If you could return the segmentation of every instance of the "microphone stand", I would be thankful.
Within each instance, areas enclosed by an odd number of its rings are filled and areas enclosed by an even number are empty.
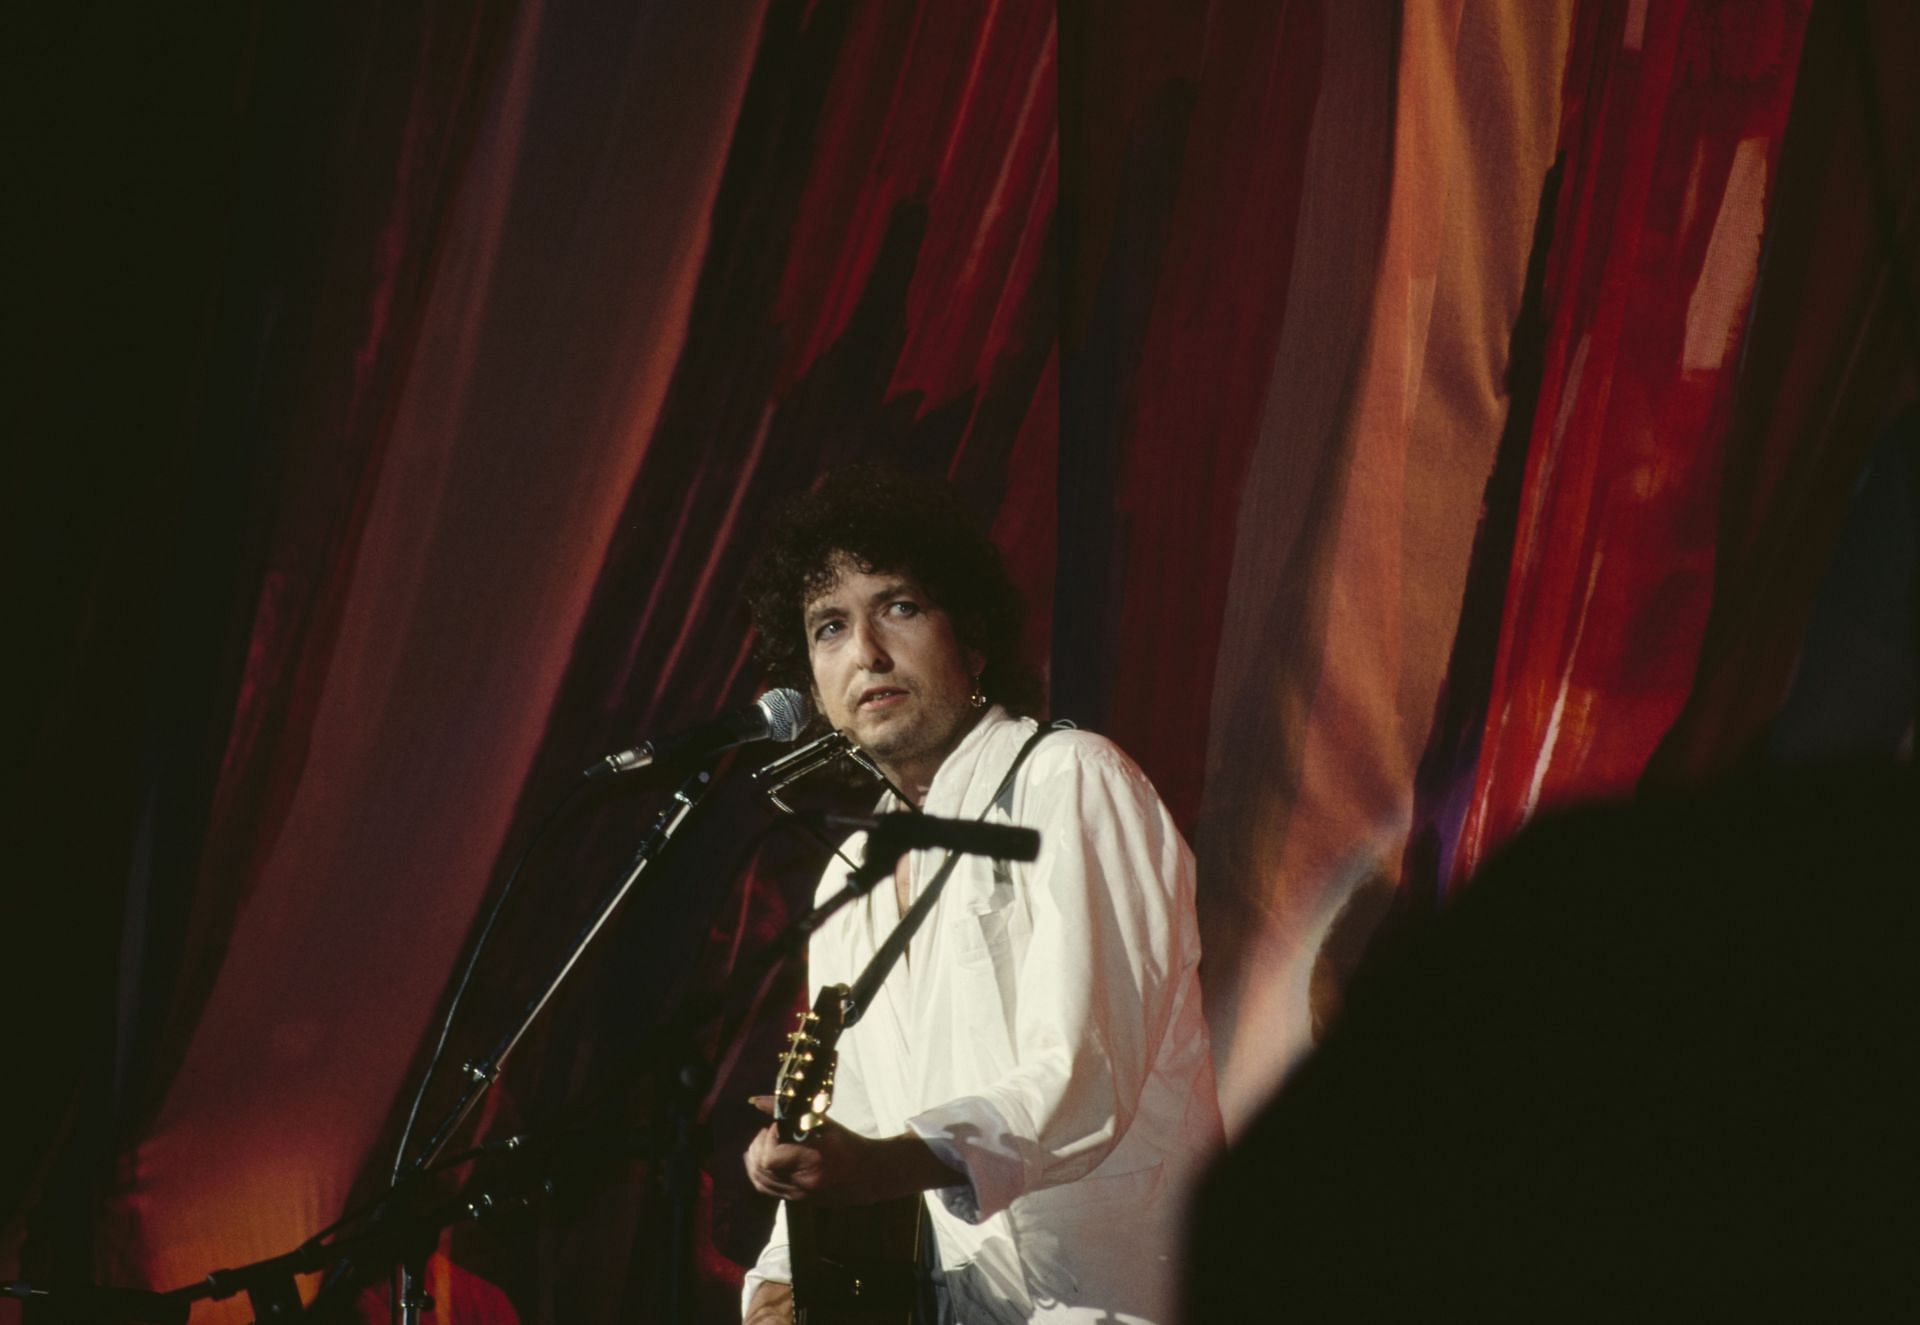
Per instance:
[[[500,1072],[506,1060],[648,866],[702,800],[710,781],[710,773],[702,769],[687,778],[655,821],[635,855],[624,878],[612,888],[541,990],[525,1007],[517,1021],[483,1058],[462,1065],[466,1087],[418,1154],[397,1173],[391,1191],[430,1166]],[[432,1305],[421,1289],[432,1244],[415,1241],[406,1247],[395,1273],[393,1319],[398,1325],[419,1325],[421,1313]]]

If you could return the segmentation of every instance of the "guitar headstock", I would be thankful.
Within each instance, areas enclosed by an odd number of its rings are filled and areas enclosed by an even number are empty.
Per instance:
[[[801,1016],[797,1030],[789,1036],[789,1048],[782,1056],[774,1093],[774,1120],[782,1141],[806,1141],[823,1123],[831,1105],[837,1042],[844,1027],[844,1001],[850,991],[846,985],[829,985],[820,991],[811,1010]]]

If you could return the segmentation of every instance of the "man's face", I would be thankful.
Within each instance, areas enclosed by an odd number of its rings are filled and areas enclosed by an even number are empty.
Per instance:
[[[864,570],[843,554],[832,563],[837,576],[829,588],[805,604],[804,615],[816,702],[831,724],[867,751],[916,799],[973,721],[972,678],[983,663],[979,653],[962,648],[947,613],[931,601],[911,576],[897,572]]]

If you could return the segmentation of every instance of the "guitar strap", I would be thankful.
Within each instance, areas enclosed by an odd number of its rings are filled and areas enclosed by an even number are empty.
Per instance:
[[[901,919],[856,981],[844,1000],[843,1029],[852,1027],[862,1016],[885,979],[904,953],[911,939],[931,910],[958,862],[961,853],[950,851],[913,905]],[[1040,741],[1054,731],[1072,728],[1072,722],[1062,720],[1040,727],[1024,743],[980,816],[983,822],[991,810],[1009,797],[1017,772]]]

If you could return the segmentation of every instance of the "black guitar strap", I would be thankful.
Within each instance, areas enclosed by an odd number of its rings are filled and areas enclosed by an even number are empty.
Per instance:
[[[844,1001],[843,1028],[850,1028],[860,1019],[888,975],[904,953],[911,939],[933,907],[958,862],[960,853],[950,851],[913,905],[902,918],[853,985]],[[983,821],[994,807],[1008,798],[1018,771],[1037,744],[1053,731],[1071,728],[1073,724],[1063,720],[1039,728],[1024,743],[979,818]]]

